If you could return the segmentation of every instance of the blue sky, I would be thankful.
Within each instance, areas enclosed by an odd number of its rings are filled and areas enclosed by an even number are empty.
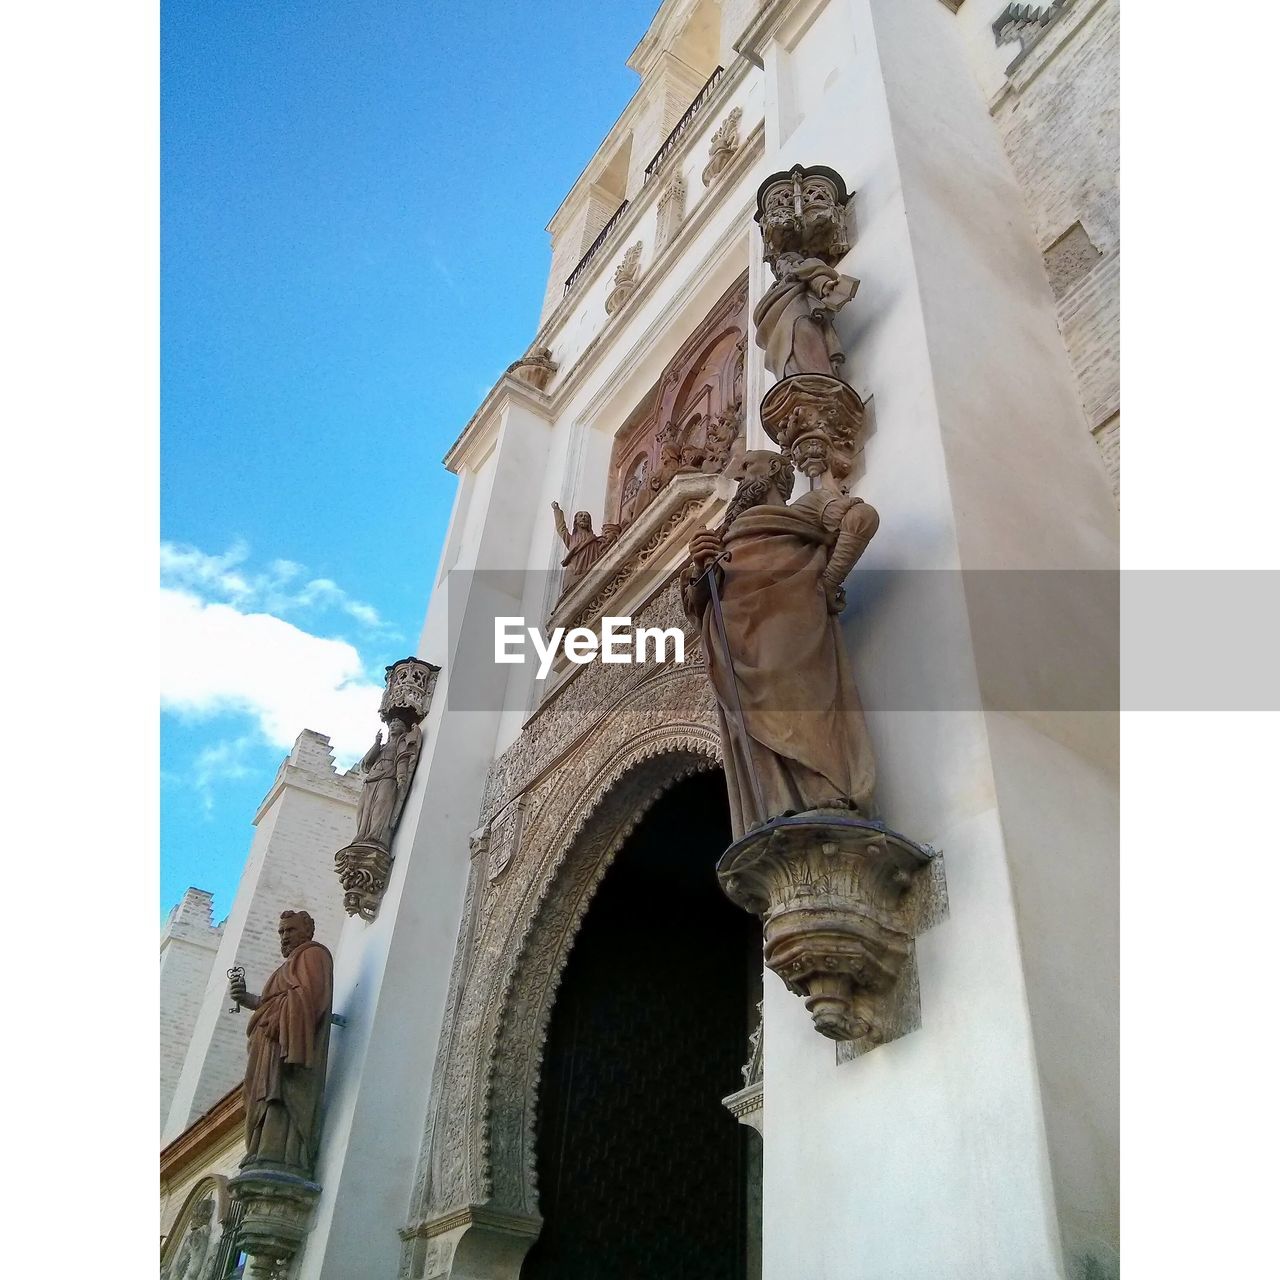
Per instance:
[[[162,724],[161,907],[164,914],[190,884],[214,891],[217,916],[227,913],[252,835],[251,819],[293,737],[304,727],[331,734],[347,763],[372,739],[382,666],[414,650],[455,487],[439,460],[501,371],[524,352],[535,333],[550,255],[545,225],[638,83],[624,61],[656,12],[657,0],[491,4],[405,0],[349,2],[166,0],[162,13],[162,354],[161,567]]]

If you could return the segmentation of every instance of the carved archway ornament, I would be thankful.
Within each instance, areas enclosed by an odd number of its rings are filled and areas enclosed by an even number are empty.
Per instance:
[[[401,1277],[518,1277],[521,1260],[540,1229],[536,1176],[536,1109],[543,1050],[552,1006],[575,937],[599,885],[621,846],[657,799],[683,776],[718,766],[721,750],[714,705],[693,634],[689,634],[685,665],[626,669],[622,687],[587,688],[579,694],[599,715],[587,733],[568,705],[565,714],[534,719],[508,756],[497,761],[486,800],[486,823],[472,840],[472,862],[409,1226],[405,1227]],[[623,668],[583,668],[615,681]],[[661,614],[673,607],[667,592],[654,602]]]

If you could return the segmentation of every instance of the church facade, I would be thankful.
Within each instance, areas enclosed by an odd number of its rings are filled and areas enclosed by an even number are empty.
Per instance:
[[[665,0],[629,61],[642,83],[551,221],[551,273],[537,333],[460,432],[445,461],[460,483],[415,665],[397,664],[388,682],[419,680],[403,730],[415,743],[399,795],[388,763],[382,838],[343,847],[331,893],[346,908],[336,955],[324,1125],[304,1238],[279,1273],[314,1280],[688,1275],[743,1280],[827,1277],[1097,1280],[1118,1275],[1118,723],[1115,682],[1118,455],[1117,0],[1008,5],[991,0]],[[898,850],[903,905],[875,909],[873,954],[768,964],[781,898],[757,899],[719,861],[750,825],[734,803],[733,684],[710,678],[706,627],[686,613],[691,542],[726,521],[760,450],[791,451],[799,493],[838,495],[828,545],[859,529],[858,564],[831,608],[874,758],[875,798],[851,810]],[[612,618],[655,638],[644,662],[499,656],[498,633],[515,619],[546,637],[601,636]],[[863,889],[791,869],[787,892],[840,913]],[[825,219],[820,250],[769,240],[773,215]],[[848,514],[851,494],[878,512],[878,527]],[[804,382],[817,359],[836,398]]]

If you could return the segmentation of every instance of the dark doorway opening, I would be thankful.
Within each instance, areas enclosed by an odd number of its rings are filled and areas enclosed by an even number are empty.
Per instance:
[[[752,1185],[758,1183],[754,1135],[725,1110],[720,1099],[742,1087],[742,1071],[761,993],[761,947],[759,922],[727,901],[715,880],[714,863],[731,839],[724,775],[719,770],[679,781],[656,803],[621,849],[587,913],[567,964],[551,1018],[538,1100],[538,1188],[544,1225],[521,1270],[524,1280],[750,1280],[754,1260]]]

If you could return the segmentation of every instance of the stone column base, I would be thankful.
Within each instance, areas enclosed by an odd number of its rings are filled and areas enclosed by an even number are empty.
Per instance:
[[[251,1169],[231,1180],[228,1186],[232,1198],[244,1205],[244,1215],[238,1231],[238,1246],[250,1256],[245,1275],[246,1280],[283,1280],[308,1231],[311,1213],[321,1189],[319,1185],[295,1173],[270,1169]]]

